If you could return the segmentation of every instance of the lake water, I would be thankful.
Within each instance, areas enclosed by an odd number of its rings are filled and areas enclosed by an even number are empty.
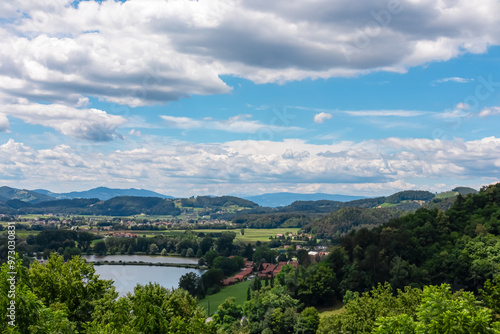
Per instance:
[[[138,284],[144,285],[150,282],[156,282],[168,289],[178,288],[179,279],[183,275],[190,272],[194,272],[199,275],[200,275],[205,271],[197,269],[174,267],[148,266],[143,265],[95,265],[96,274],[100,275],[100,279],[113,279],[115,287],[120,296],[124,296],[129,292],[133,293],[134,287]]]
[[[120,296],[124,296],[129,292],[133,292],[134,287],[138,284],[144,285],[150,282],[156,282],[168,289],[177,288],[180,277],[185,274],[191,272],[201,275],[204,271],[198,269],[173,267],[149,266],[145,265],[95,265],[96,274],[100,275],[100,279],[113,279],[115,287]],[[169,256],[135,255],[109,255],[105,256],[87,255],[81,256],[90,262],[103,261],[126,262],[141,261],[151,263],[188,264],[198,264],[198,259],[192,258]]]
[[[104,256],[90,255],[82,255],[82,257],[91,262],[102,261],[113,261],[117,262],[121,261],[126,262],[141,261],[151,263],[159,263],[182,264],[198,264],[198,258],[191,258],[171,256],[164,256],[142,255],[108,255]]]

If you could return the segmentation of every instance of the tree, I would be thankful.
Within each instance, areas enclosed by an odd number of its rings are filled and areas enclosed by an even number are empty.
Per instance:
[[[219,268],[223,270],[225,276],[228,276],[235,272],[238,268],[233,260],[227,257],[221,256],[219,256],[214,260],[213,265],[214,268]]]
[[[94,309],[95,302],[101,299],[112,287],[112,281],[99,279],[92,264],[87,262],[78,256],[74,257],[65,263],[63,257],[57,254],[53,253],[46,265],[42,265],[37,262],[34,262],[28,272],[30,283],[34,292],[43,302],[47,306],[60,304],[67,312],[69,320],[76,323],[78,329],[80,330],[85,322],[91,321],[91,315]]]
[[[193,249],[192,248],[188,248],[186,252],[186,256],[189,257],[194,257],[195,254]]]
[[[192,272],[191,272],[181,276],[179,280],[179,288],[183,289],[189,292],[191,296],[195,296],[198,290],[198,286],[200,278],[196,273]]]
[[[154,255],[155,254],[157,253],[159,249],[157,245],[154,243],[152,243],[149,247],[149,252]]]
[[[221,329],[227,332],[227,330],[234,321],[242,317],[242,311],[240,306],[236,305],[234,297],[228,297],[223,303],[219,305],[216,313],[213,317],[214,323],[218,324]]]
[[[212,287],[220,285],[224,276],[224,272],[220,269],[213,268],[208,270],[202,275],[202,282],[204,290],[205,291]]]
[[[260,277],[256,276],[255,276],[253,280],[251,282],[250,286],[253,291],[259,291],[262,287],[262,283]]]
[[[99,255],[105,255],[107,251],[107,247],[105,242],[103,241],[98,241],[94,246],[94,251]]]
[[[426,286],[423,291],[423,296],[422,301],[417,311],[416,322],[409,313],[390,317],[384,317],[377,319],[377,324],[374,333],[378,334],[401,333],[413,333],[417,334],[432,333],[479,333],[490,334],[497,333],[500,329],[500,323],[496,322],[492,323],[492,315],[490,310],[479,305],[472,292],[460,292],[454,295],[452,293],[449,285],[443,284],[440,286]]]
[[[204,257],[205,257],[205,261],[208,267],[212,267],[213,265],[214,260],[219,256],[218,252],[213,250],[211,250],[207,252]]]
[[[233,247],[233,241],[236,237],[236,233],[232,232],[223,232],[221,236],[217,239],[216,244],[217,249],[216,249],[218,252],[227,256],[230,255],[231,251]]]
[[[20,259],[16,258],[15,270],[9,268],[7,263],[2,264],[0,271],[0,289],[2,298],[0,298],[0,309],[4,310],[0,315],[0,332],[5,333],[21,333],[40,334],[51,333],[72,334],[76,333],[75,324],[69,321],[66,310],[63,305],[46,306],[43,302],[30,288],[30,282],[27,268],[23,267]],[[7,293],[10,289],[10,281],[7,280],[13,276],[7,273],[16,271],[15,294],[14,299],[8,298]],[[9,307],[11,308],[10,300],[15,302],[14,318],[10,317]],[[14,321],[15,327],[9,325],[9,321]]]
[[[150,283],[144,286],[138,284],[134,289],[134,293],[127,296],[131,309],[129,321],[132,327],[141,333],[147,334],[168,333],[207,333],[207,325],[205,325],[205,312],[197,303],[196,299],[190,296],[188,292],[180,289],[176,290],[170,290],[163,287],[156,283]]]
[[[320,321],[319,312],[313,307],[306,307],[301,313],[298,320],[295,333],[300,334],[313,334],[317,331]]]

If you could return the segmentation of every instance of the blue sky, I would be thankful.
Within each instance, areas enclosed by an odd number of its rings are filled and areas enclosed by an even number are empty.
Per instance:
[[[498,181],[500,173],[500,37],[492,33],[500,30],[499,2],[486,0],[477,2],[387,1],[333,3],[321,0],[310,3],[278,0],[270,4],[261,0],[171,1],[89,1],[77,3],[59,0],[49,5],[29,0],[0,3],[0,184],[27,189],[44,188],[54,191],[85,190],[96,186],[145,188],[176,196],[268,193],[286,191],[306,193],[320,192],[370,196],[385,195],[404,189],[422,189],[439,192],[461,185],[476,187]]]

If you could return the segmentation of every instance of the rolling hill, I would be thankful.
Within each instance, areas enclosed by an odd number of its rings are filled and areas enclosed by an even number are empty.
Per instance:
[[[5,186],[1,186],[0,189],[0,202],[6,202],[10,200],[16,200],[28,203],[37,203],[45,201],[52,200],[53,198],[49,196],[32,191],[24,189],[17,189]]]
[[[79,191],[64,193],[54,193],[47,190],[41,189],[37,189],[33,191],[35,192],[58,199],[67,199],[84,198],[86,199],[97,198],[101,200],[107,200],[115,197],[122,196],[149,197],[169,198],[173,199],[174,197],[157,193],[157,192],[141,189],[129,188],[131,189],[116,189],[104,187],[98,187],[85,191]]]

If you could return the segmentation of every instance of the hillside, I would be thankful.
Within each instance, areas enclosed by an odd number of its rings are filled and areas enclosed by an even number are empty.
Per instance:
[[[160,194],[153,191],[141,189],[136,189],[132,188],[128,189],[115,189],[104,187],[98,187],[85,191],[77,191],[65,193],[54,193],[47,190],[41,189],[37,189],[33,191],[35,192],[58,199],[69,199],[84,198],[86,199],[97,198],[101,200],[106,200],[110,199],[114,197],[123,196],[148,197],[170,198],[171,199],[175,197]]]
[[[347,207],[331,213],[306,225],[302,229],[306,232],[316,234],[319,238],[330,237],[339,237],[344,235],[353,229],[362,227],[369,228],[373,228],[387,222],[391,219],[401,216],[404,212],[399,210],[386,209],[382,208],[378,209],[370,209],[355,207]]]
[[[10,200],[17,200],[28,203],[37,203],[45,201],[52,200],[53,198],[49,196],[42,194],[36,193],[36,192],[24,189],[19,189],[11,188],[3,185],[0,189],[0,202],[6,202]]]

